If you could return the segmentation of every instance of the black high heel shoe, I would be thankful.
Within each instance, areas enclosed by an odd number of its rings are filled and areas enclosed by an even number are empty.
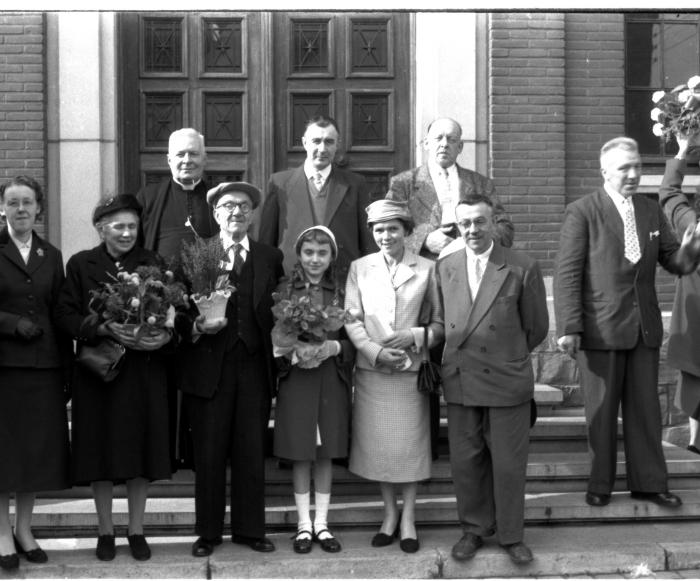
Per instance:
[[[17,538],[13,533],[13,538],[17,554],[24,555],[27,561],[34,563],[45,563],[48,561],[48,557],[45,551],[39,547],[27,551],[22,547]]]
[[[0,569],[7,571],[15,570],[19,568],[19,558],[17,553],[13,553],[9,555],[0,555]]]

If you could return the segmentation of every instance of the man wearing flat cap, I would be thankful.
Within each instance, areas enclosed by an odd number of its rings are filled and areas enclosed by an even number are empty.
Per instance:
[[[227,461],[231,463],[231,519],[232,541],[262,552],[274,551],[274,545],[265,535],[265,503],[264,444],[274,386],[271,332],[273,325],[272,294],[283,274],[281,250],[250,240],[247,233],[261,198],[260,190],[245,182],[221,183],[207,193],[207,200],[219,225],[221,242],[228,255],[227,270],[236,290],[228,300],[225,320],[210,321],[201,316],[193,320],[191,341],[184,341],[180,385],[191,425],[194,452],[196,532],[199,537],[192,546],[192,554],[197,557],[208,556],[221,541],[224,523]]]
[[[336,271],[341,284],[345,282],[350,262],[375,250],[374,242],[366,224],[365,207],[370,203],[368,188],[365,180],[361,175],[335,167],[333,163],[340,139],[336,121],[329,117],[319,116],[308,121],[302,142],[308,156],[302,166],[273,174],[269,180],[268,189],[260,220],[259,241],[281,248],[284,255],[284,268],[289,273],[297,260],[294,247],[299,234],[308,227],[315,225],[324,225],[332,231],[338,243],[338,256],[336,262]]]

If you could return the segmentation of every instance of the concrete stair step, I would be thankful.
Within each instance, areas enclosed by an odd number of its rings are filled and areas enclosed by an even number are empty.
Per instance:
[[[404,554],[396,543],[384,548],[373,548],[368,543],[375,529],[333,527],[334,532],[342,544],[343,552],[333,555],[323,553],[316,545],[310,554],[302,556],[293,553],[288,531],[268,534],[278,548],[275,552],[263,555],[226,541],[208,558],[192,558],[189,552],[194,536],[168,537],[148,536],[154,557],[146,562],[137,562],[130,557],[124,536],[118,531],[116,559],[110,562],[97,561],[94,555],[95,540],[93,534],[88,538],[56,538],[39,540],[49,556],[49,562],[40,566],[23,562],[17,576],[24,578],[60,579],[91,578],[154,579],[180,578],[201,579],[259,578],[312,579],[345,579],[528,578],[552,576],[556,578],[632,578],[642,576],[661,578],[697,578],[700,565],[700,546],[696,540],[700,534],[700,522],[671,522],[592,525],[526,526],[525,539],[536,559],[525,567],[515,567],[494,538],[488,538],[473,560],[461,564],[450,557],[451,546],[459,539],[459,530],[453,526],[430,527],[421,524],[418,531],[421,548],[416,554]]]
[[[631,499],[627,492],[615,492],[609,506],[599,508],[586,505],[582,492],[526,494],[525,517],[527,525],[542,524],[634,522],[657,522],[667,520],[697,520],[700,515],[700,492],[696,490],[674,490],[684,501],[679,509],[668,509],[646,502]],[[94,536],[97,524],[94,505],[91,499],[39,499],[36,503],[33,520],[33,528],[38,537]],[[149,498],[144,522],[147,535],[191,535],[194,527],[194,499]],[[381,498],[364,499],[334,495],[329,512],[329,522],[335,527],[378,527],[382,520],[383,510]],[[422,525],[457,526],[455,495],[419,495],[416,507],[416,519]],[[296,523],[296,512],[291,496],[277,497],[267,497],[266,522],[271,531],[293,530]],[[114,501],[113,516],[115,525],[122,531],[128,522],[127,501],[121,498]]]

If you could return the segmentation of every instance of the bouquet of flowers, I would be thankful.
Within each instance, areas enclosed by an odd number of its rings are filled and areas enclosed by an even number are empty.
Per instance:
[[[211,320],[224,317],[228,298],[236,290],[229,280],[229,273],[223,267],[229,259],[218,235],[207,239],[197,237],[192,244],[184,242],[181,254],[181,265],[192,291],[191,297],[202,315]]]
[[[655,105],[650,114],[651,118],[655,123],[652,129],[655,136],[665,137],[666,141],[672,140],[675,134],[691,135],[700,131],[700,76],[696,75],[690,78],[686,84],[679,85],[667,93],[663,91],[656,91],[652,96],[652,101]]]
[[[121,270],[111,282],[102,283],[101,288],[90,291],[91,297],[89,305],[91,313],[102,321],[119,323],[130,327],[135,337],[145,336],[165,328],[174,328],[175,308],[188,305],[184,284],[175,281],[173,273],[169,270],[163,270],[157,266],[139,266],[133,274]]]
[[[282,293],[273,293],[274,304],[272,311],[276,321],[271,333],[275,356],[291,355],[292,363],[302,362],[301,367],[314,367],[321,363],[314,358],[319,348],[326,340],[329,332],[338,331],[345,323],[353,321],[353,317],[346,311],[337,305],[337,299],[330,304],[325,306],[314,304],[308,292],[306,294],[286,296]]]

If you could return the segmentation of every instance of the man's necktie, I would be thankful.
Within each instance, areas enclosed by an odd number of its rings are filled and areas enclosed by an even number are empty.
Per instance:
[[[241,244],[237,243],[234,246],[234,257],[233,268],[236,274],[236,275],[240,275],[243,267],[244,261],[243,257],[241,253]]]
[[[624,255],[632,264],[636,264],[641,259],[641,254],[631,199],[627,198],[624,203],[625,204],[624,225],[624,244],[625,246]]]
[[[475,275],[477,288],[480,283],[483,275],[482,264],[481,266],[481,261],[477,258],[475,261]]]
[[[317,189],[320,191],[322,190],[324,184],[324,180],[323,176],[320,172],[316,172],[315,176],[314,177],[314,183]]]

